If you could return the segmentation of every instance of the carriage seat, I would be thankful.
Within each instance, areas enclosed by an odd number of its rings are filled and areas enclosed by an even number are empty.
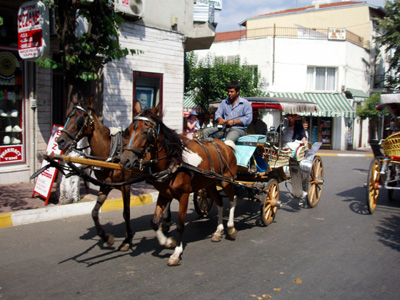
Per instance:
[[[249,134],[251,135],[246,135],[239,138],[236,142],[236,150],[235,154],[237,159],[237,165],[243,167],[248,168],[250,164],[250,161],[258,145],[262,144],[263,146],[266,142],[266,136],[258,134]],[[258,167],[258,163],[256,168],[261,168],[257,171],[261,172],[265,171],[262,166]]]
[[[304,142],[295,140],[297,141],[287,143],[281,148],[284,149],[291,150],[292,156],[290,156],[298,161],[301,161],[303,158],[304,160],[306,147],[304,143]]]

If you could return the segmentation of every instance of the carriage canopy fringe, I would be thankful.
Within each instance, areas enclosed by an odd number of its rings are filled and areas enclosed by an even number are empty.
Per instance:
[[[344,95],[340,93],[280,93],[274,93],[274,96],[279,97],[302,99],[307,101],[312,102],[318,105],[318,111],[312,113],[313,116],[320,117],[340,117],[355,118],[356,114],[355,109],[351,106],[350,102],[346,99]],[[299,113],[301,115],[300,110]]]
[[[396,94],[383,94],[381,95],[381,99],[380,103],[383,104],[400,103],[400,93]]]
[[[251,102],[251,103],[254,108],[262,108],[266,109],[271,108],[278,109],[285,113],[290,114],[302,114],[316,113],[319,109],[318,104],[305,100],[286,97],[287,98],[279,97],[246,97],[244,98]],[[222,101],[215,101],[210,103],[209,108],[212,111],[217,109]]]

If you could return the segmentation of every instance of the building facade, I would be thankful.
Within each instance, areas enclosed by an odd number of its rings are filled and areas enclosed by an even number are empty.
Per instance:
[[[120,28],[120,46],[136,51],[134,55],[130,55],[119,61],[110,62],[104,69],[102,80],[88,84],[95,97],[96,112],[106,126],[125,127],[132,121],[132,107],[139,100],[143,108],[150,107],[160,104],[164,114],[164,122],[170,127],[181,132],[182,128],[184,81],[184,51],[208,48],[213,42],[215,35],[215,25],[213,19],[214,7],[210,1],[175,0],[169,1],[145,0],[114,0],[115,8],[125,19]],[[18,53],[17,15],[20,5],[28,1],[13,0],[5,0],[0,2],[0,16],[5,20],[0,27],[0,65],[8,67],[0,68],[0,183],[28,182],[32,174],[39,168],[54,124],[62,125],[65,120],[66,97],[63,91],[63,75],[56,70],[41,68],[34,62],[21,59]],[[50,56],[57,60],[57,39],[54,31],[50,31]]]

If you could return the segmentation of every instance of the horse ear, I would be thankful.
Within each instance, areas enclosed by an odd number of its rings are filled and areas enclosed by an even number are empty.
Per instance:
[[[134,105],[133,112],[133,116],[134,116],[142,112],[141,105],[142,104],[138,101],[136,101]]]
[[[156,106],[151,110],[153,114],[158,115],[160,115],[160,104],[159,104]]]

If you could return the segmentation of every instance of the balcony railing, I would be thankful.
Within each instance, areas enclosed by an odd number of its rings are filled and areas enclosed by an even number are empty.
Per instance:
[[[332,39],[329,34],[329,28],[322,29],[310,28],[286,27],[265,27],[267,28],[251,29],[247,29],[247,39],[267,37],[287,37],[291,38],[314,39]],[[364,46],[364,39],[348,30],[346,30],[345,38],[344,36],[343,39],[360,46]]]

